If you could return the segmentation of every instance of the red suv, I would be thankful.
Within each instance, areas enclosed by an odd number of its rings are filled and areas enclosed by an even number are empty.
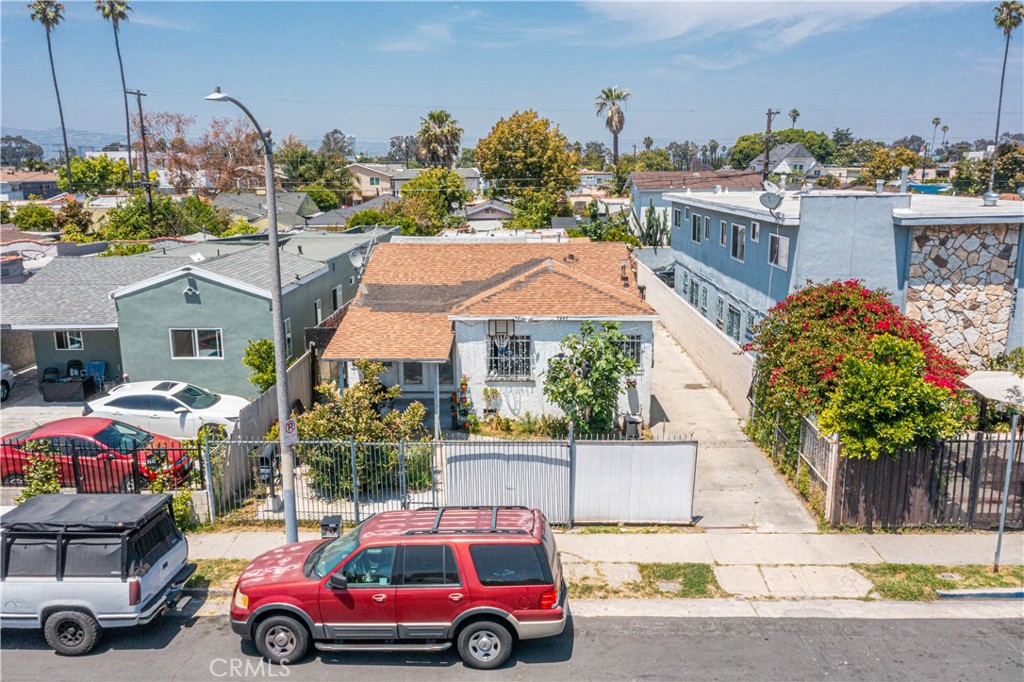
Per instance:
[[[320,651],[444,651],[456,643],[461,657],[471,668],[492,669],[506,663],[517,640],[556,636],[564,630],[567,609],[566,590],[552,532],[540,510],[517,507],[446,507],[381,513],[368,519],[337,539],[312,541],[284,546],[259,556],[243,571],[236,586],[230,612],[233,631],[245,638],[252,638],[263,657],[274,663],[296,662],[305,656],[311,642]]]

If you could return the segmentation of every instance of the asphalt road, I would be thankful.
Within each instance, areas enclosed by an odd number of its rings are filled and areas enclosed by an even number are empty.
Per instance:
[[[270,668],[231,632],[225,617],[168,617],[143,629],[107,634],[97,650],[83,658],[62,658],[47,649],[39,632],[2,632],[0,675],[5,682],[27,680],[59,681],[284,679],[291,680],[459,680],[466,679],[519,680],[763,680],[1006,680],[1017,682],[1024,678],[1024,620],[907,620],[578,618],[561,638],[525,643],[507,668],[487,674],[466,668],[455,654],[315,654],[288,669]]]

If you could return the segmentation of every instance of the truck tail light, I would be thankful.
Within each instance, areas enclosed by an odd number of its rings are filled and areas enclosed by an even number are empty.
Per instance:
[[[131,580],[129,583],[129,605],[135,606],[141,603],[141,586],[139,580]]]
[[[558,592],[554,589],[550,589],[541,594],[540,601],[540,609],[551,609],[556,607],[558,599]]]

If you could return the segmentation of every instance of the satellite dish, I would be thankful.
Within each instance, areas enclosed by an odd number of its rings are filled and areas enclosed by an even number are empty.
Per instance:
[[[766,192],[759,195],[759,200],[762,205],[771,211],[779,207],[783,199],[782,195],[777,193]]]
[[[781,192],[781,188],[777,185],[770,181],[766,180],[762,183],[765,191],[769,193],[775,194],[779,194]]]
[[[350,252],[349,257],[351,263],[357,270],[361,269],[365,261],[366,253],[364,250],[360,249],[355,251]]]

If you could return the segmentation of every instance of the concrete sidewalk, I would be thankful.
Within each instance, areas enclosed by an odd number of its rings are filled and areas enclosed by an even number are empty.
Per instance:
[[[996,533],[946,534],[773,534],[689,533],[607,534],[557,533],[556,538],[564,563],[661,563],[690,562],[723,565],[796,565],[833,566],[857,563],[900,563],[950,565],[986,564],[992,561],[996,543]],[[193,534],[189,536],[190,557],[206,559],[250,559],[285,542],[282,531],[242,531]],[[1006,565],[1024,565],[1024,533],[1008,533],[1004,537],[1001,562]],[[318,539],[320,534],[313,532],[299,532],[300,540]]]

